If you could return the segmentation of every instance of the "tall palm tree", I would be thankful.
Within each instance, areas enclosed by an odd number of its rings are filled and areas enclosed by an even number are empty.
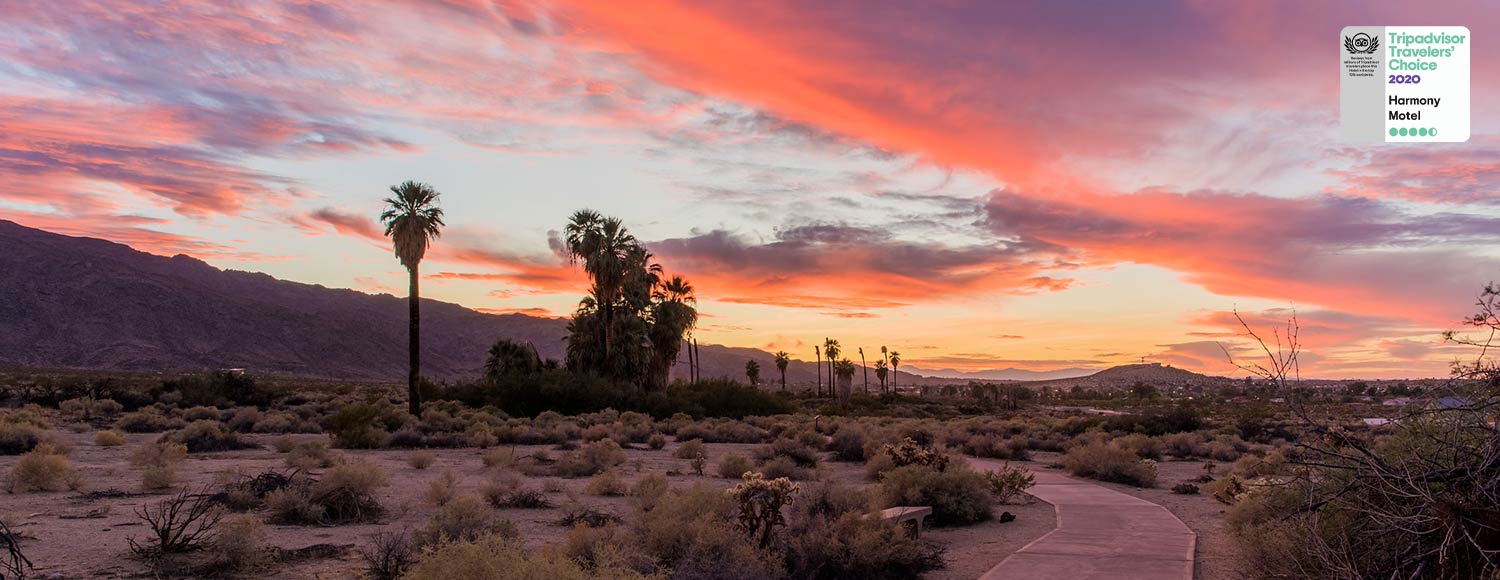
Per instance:
[[[868,395],[868,379],[869,371],[863,351],[863,347],[858,347],[858,352],[861,358],[861,368],[863,372],[863,390],[864,394]]]
[[[882,361],[884,361],[888,364],[889,359],[888,356],[888,350],[886,346],[882,345],[881,348],[882,357]],[[882,380],[882,390],[884,393],[886,385],[884,380]]]
[[[892,391],[896,390],[899,377],[898,371],[900,360],[900,353],[896,351],[892,350],[889,354],[892,378],[891,381],[892,387]]]
[[[697,323],[696,298],[692,285],[681,276],[674,276],[660,284],[653,298],[656,302],[648,335],[653,351],[648,386],[655,388],[664,388],[683,345],[684,337]]]
[[[604,356],[610,357],[614,328],[614,314],[620,300],[632,259],[640,248],[639,243],[625,228],[620,219],[604,216],[594,211],[585,209],[575,212],[565,228],[565,239],[570,259],[575,262],[582,262],[586,273],[593,279],[594,286],[593,291],[602,320]]]
[[[780,373],[781,377],[781,387],[784,392],[786,388],[786,373],[789,363],[789,354],[784,351],[779,351],[774,354],[774,362],[776,367]]]
[[[829,361],[829,375],[830,395],[833,394],[832,387],[834,384],[834,361],[838,360],[841,349],[839,343],[836,339],[829,338],[825,338],[824,349],[824,354]]]
[[[889,370],[888,366],[885,360],[877,360],[875,367],[875,372],[880,383],[882,392],[885,392],[886,388],[886,383]]]
[[[440,236],[443,223],[443,210],[437,205],[440,194],[429,184],[407,181],[389,188],[394,195],[383,200],[386,206],[379,219],[385,226],[385,235],[393,240],[394,254],[409,272],[409,368],[408,385],[409,411],[414,416],[420,416],[420,396],[418,389],[420,370],[420,318],[419,295],[419,265],[432,241]]]
[[[815,353],[816,396],[821,396],[822,392],[821,387],[822,371],[820,351],[818,345],[814,345]]]

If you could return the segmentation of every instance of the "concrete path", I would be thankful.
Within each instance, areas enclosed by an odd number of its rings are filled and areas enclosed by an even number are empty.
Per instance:
[[[1058,527],[1008,557],[982,576],[980,580],[1079,580],[1098,579],[1121,580],[1192,580],[1196,535],[1164,507],[1096,484],[1055,473],[1033,472],[1036,478],[1031,494],[1055,507]],[[970,458],[971,463],[981,469],[996,469],[1001,462]]]

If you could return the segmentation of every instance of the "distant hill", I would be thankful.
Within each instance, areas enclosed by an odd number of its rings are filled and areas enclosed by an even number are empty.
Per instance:
[[[243,367],[255,372],[327,378],[400,381],[406,376],[407,308],[405,298],[280,280],[265,274],[219,269],[190,256],[159,257],[104,240],[60,235],[0,220],[0,364],[113,370],[166,371]],[[532,343],[544,357],[562,358],[567,321],[519,314],[494,315],[435,300],[423,300],[423,374],[440,380],[479,375],[488,346],[501,337]],[[768,352],[702,344],[704,377],[742,377],[746,358],[759,359],[765,381],[779,378]],[[813,383],[813,365],[794,360],[788,370],[789,383]],[[673,375],[686,374],[685,352]]]
[[[961,371],[954,369],[930,369],[923,367],[911,366],[910,370],[930,378],[993,381],[1037,381],[1086,376],[1097,371],[1093,369],[1079,368],[1074,367],[1047,371],[1037,371],[1013,368],[995,369],[979,371]]]
[[[1119,388],[1128,387],[1139,382],[1156,386],[1171,386],[1210,385],[1227,384],[1233,380],[1227,378],[1205,375],[1158,363],[1147,363],[1116,366],[1085,376],[1079,377],[1027,382],[1027,386],[1039,387],[1068,388],[1079,386],[1086,388]]]

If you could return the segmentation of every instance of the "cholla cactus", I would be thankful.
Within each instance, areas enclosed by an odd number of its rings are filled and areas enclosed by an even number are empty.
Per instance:
[[[781,509],[791,504],[800,489],[798,485],[784,477],[768,480],[760,472],[748,472],[743,475],[744,481],[726,492],[735,498],[739,506],[739,525],[753,538],[758,538],[759,547],[763,549],[768,547],[775,527],[785,525],[785,519]]]
[[[949,461],[948,457],[934,449],[921,446],[908,436],[899,444],[895,445],[885,444],[882,449],[884,453],[890,457],[897,468],[909,465],[920,465],[930,467],[938,471],[944,471]]]

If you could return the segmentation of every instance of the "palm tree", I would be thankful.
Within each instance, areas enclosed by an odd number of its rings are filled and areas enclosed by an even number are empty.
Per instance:
[[[419,265],[432,241],[440,236],[443,223],[443,210],[437,205],[440,194],[429,184],[407,181],[389,188],[395,196],[384,199],[386,206],[379,219],[386,226],[385,235],[393,240],[394,254],[409,272],[409,369],[408,384],[409,412],[414,416],[420,415],[420,396],[418,389],[420,370],[420,318],[419,295]]]
[[[833,394],[832,386],[834,385],[834,361],[838,360],[841,349],[839,343],[836,339],[829,338],[825,338],[824,349],[824,354],[830,362],[829,373],[830,396]]]
[[[863,390],[864,394],[868,395],[868,368],[862,347],[858,347],[858,352],[861,358],[861,368],[863,372]]]
[[[758,362],[750,358],[745,365],[745,372],[750,382],[751,386],[758,386],[760,367]]]
[[[781,376],[781,387],[784,392],[786,388],[786,373],[789,363],[789,354],[784,351],[779,351],[774,354],[774,362]]]
[[[601,315],[603,328],[603,348],[606,359],[610,356],[614,329],[614,314],[618,304],[634,252],[639,251],[640,245],[617,218],[606,217],[594,211],[585,209],[575,212],[565,228],[565,236],[570,260],[583,263],[585,271],[593,280],[595,299]]]
[[[884,360],[877,360],[875,367],[877,378],[880,382],[882,392],[885,392],[886,382],[889,370],[888,366]]]
[[[899,352],[892,350],[889,354],[889,358],[892,371],[892,391],[896,390],[899,377],[898,372],[900,357]]]
[[[882,361],[888,361],[888,351],[886,346],[882,345],[881,347],[882,357]],[[886,383],[882,382],[882,390],[884,391]]]
[[[821,364],[821,360],[819,346],[815,344],[814,348],[815,350],[816,388],[816,396],[822,396],[821,385],[822,369]]]
[[[653,349],[648,387],[664,388],[683,345],[684,337],[697,323],[696,299],[692,285],[680,276],[674,276],[661,284],[653,297],[655,305],[648,337]]]

